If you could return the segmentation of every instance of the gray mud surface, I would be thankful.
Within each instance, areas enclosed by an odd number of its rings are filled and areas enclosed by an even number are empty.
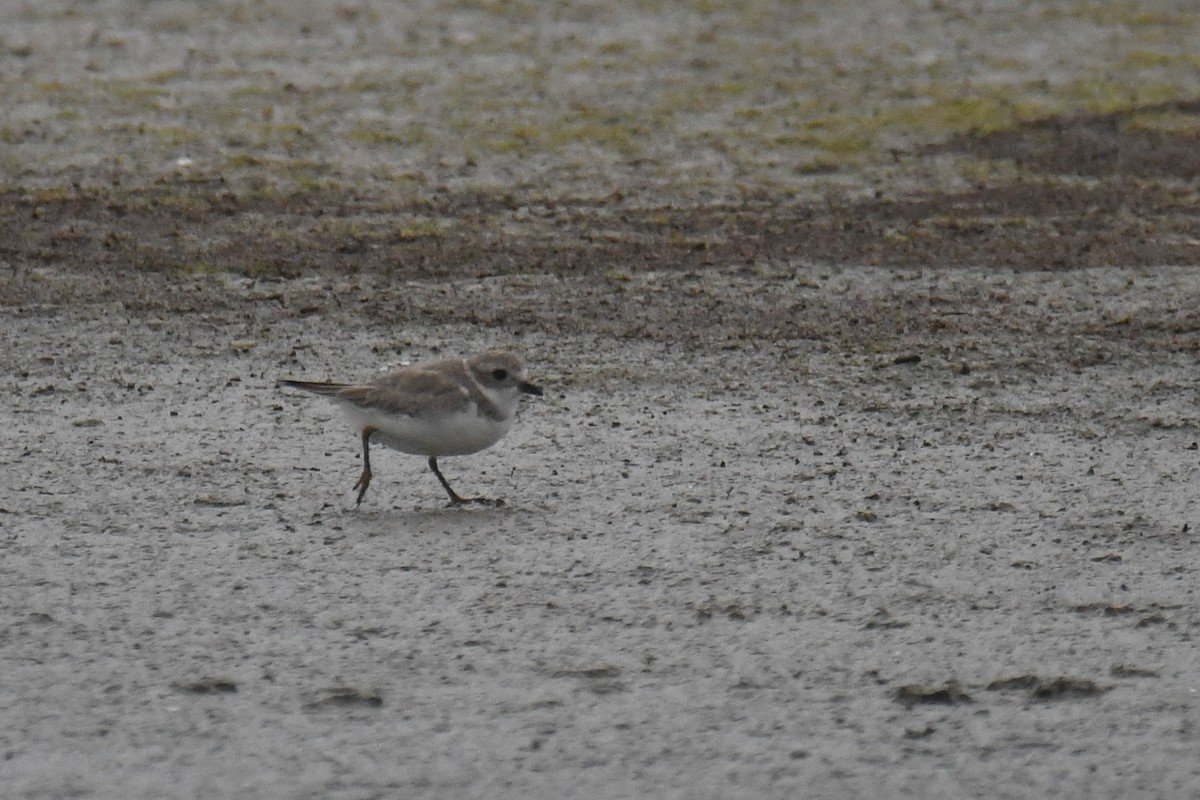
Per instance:
[[[0,793],[6,798],[730,798],[1200,798],[1200,650],[1196,642],[1200,209],[1200,19],[1191,3],[760,3],[730,4],[183,2],[98,1],[0,5],[0,303],[4,404],[0,409]],[[372,491],[356,510],[357,437],[321,399],[279,390],[280,377],[357,379],[393,365],[498,346],[519,350],[546,391],[495,449],[441,464],[459,491],[505,497],[505,507],[452,509],[421,459],[375,448]]]

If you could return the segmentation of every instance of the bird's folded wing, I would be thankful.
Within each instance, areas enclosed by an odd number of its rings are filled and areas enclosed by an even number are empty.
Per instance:
[[[347,386],[336,394],[339,398],[360,406],[367,407],[387,413],[400,414],[415,417],[435,416],[466,408],[471,396],[466,388],[450,376],[436,371],[407,368],[383,376],[371,384],[358,386]]]

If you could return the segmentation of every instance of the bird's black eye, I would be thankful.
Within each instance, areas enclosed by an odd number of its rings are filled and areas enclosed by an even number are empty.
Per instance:
[[[508,373],[504,368],[498,368],[493,370],[491,374],[493,378],[497,381],[504,381],[508,377]]]

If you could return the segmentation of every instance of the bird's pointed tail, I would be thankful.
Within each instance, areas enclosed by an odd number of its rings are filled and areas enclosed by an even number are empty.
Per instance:
[[[304,381],[287,379],[281,379],[278,384],[299,389],[320,395],[327,396],[336,394],[340,391],[348,386],[349,384],[329,382]]]

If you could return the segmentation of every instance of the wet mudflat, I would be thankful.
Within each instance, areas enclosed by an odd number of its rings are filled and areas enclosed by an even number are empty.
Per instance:
[[[636,25],[602,8],[568,3],[543,20],[524,7],[194,5],[113,3],[8,10],[0,57],[11,72],[1,243],[6,387],[0,465],[4,784],[14,797],[1159,797],[1197,792],[1196,567],[1198,245],[1194,92],[1186,3],[1130,13],[1061,10],[1050,16],[1000,2],[971,17],[902,3],[873,21],[887,47],[863,47],[858,20],[791,5],[720,12],[636,11]],[[451,509],[422,459],[380,450],[370,495],[354,509],[358,441],[332,407],[278,388],[278,378],[361,378],[389,365],[492,347],[520,350],[547,397],[526,403],[511,435],[493,450],[441,464],[456,489],[506,498],[504,508]],[[1116,58],[1110,82],[1083,84]],[[1077,46],[1038,49],[1053,34]]]

